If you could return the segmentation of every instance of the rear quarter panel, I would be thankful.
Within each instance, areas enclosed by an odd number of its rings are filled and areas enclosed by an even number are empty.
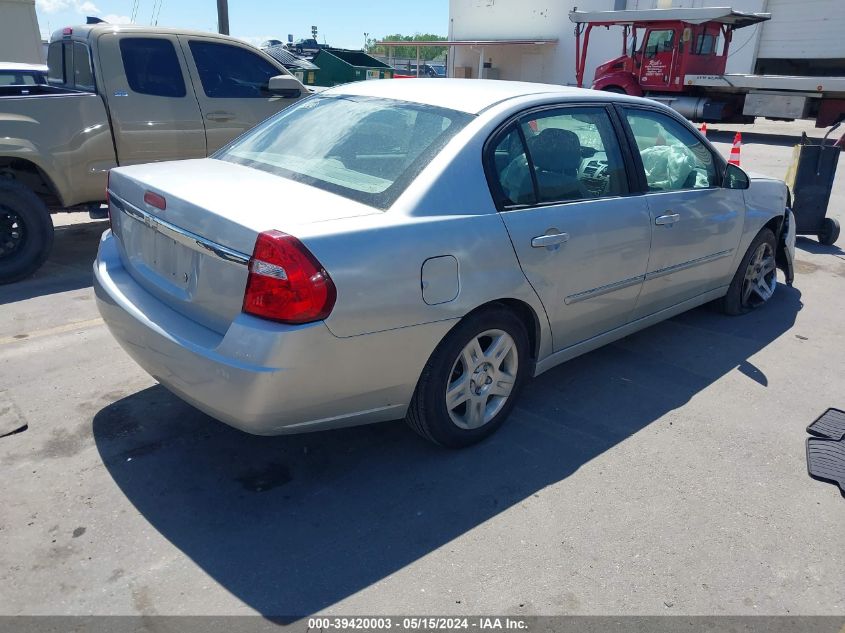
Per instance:
[[[80,203],[104,200],[108,170],[116,165],[110,127],[103,102],[98,95],[86,93],[65,94],[24,97],[9,97],[0,99],[0,158],[20,158],[34,163],[48,176],[64,207]]]

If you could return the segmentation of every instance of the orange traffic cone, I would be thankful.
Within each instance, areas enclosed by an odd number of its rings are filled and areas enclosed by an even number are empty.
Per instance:
[[[705,121],[701,126],[700,129],[700,131],[706,138],[707,134],[707,125]]]
[[[732,148],[731,148],[729,160],[728,162],[737,166],[740,166],[740,151],[742,140],[741,133],[737,132],[734,139]]]

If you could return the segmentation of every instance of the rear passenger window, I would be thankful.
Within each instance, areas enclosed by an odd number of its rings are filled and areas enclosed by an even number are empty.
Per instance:
[[[205,94],[210,98],[244,98],[271,97],[268,91],[269,79],[284,73],[259,56],[243,48],[224,44],[193,40],[189,44]]]
[[[522,119],[521,124],[528,148],[528,153],[535,173],[539,202],[550,202],[578,200],[626,194],[626,178],[621,154],[611,122],[605,108],[589,107],[545,111]]]
[[[490,159],[506,206],[574,201],[624,195],[628,192],[626,173],[615,131],[607,112],[603,107],[569,107],[538,112],[524,117],[498,141]]]
[[[689,130],[679,122],[668,116],[658,112],[643,110],[626,109],[626,116],[641,156],[647,184],[650,191],[672,191],[707,188],[718,186],[716,169],[713,155],[707,147]]]
[[[535,204],[536,200],[532,176],[527,157],[521,137],[516,127],[512,127],[510,131],[497,143],[493,153],[493,167],[507,206]]]
[[[95,84],[89,48],[83,43],[64,40],[51,43],[48,49],[48,83],[66,88],[92,92],[95,90]]]
[[[88,47],[84,44],[80,42],[74,42],[73,47],[73,67],[74,85],[78,90],[95,91],[95,84]]]
[[[166,39],[152,38],[122,38],[120,42],[121,55],[128,83],[133,92],[154,96],[180,98],[186,96],[186,88],[178,57],[171,41]]]

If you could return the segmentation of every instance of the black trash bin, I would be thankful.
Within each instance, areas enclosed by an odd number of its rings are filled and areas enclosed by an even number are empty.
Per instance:
[[[795,147],[795,154],[792,167],[787,177],[792,194],[792,208],[796,221],[796,234],[801,235],[815,235],[821,244],[831,245],[839,238],[840,226],[835,219],[827,216],[827,210],[840,153],[840,147],[826,143],[828,136],[840,126],[838,122],[827,133],[819,145],[810,144],[806,134],[802,135],[802,142]]]

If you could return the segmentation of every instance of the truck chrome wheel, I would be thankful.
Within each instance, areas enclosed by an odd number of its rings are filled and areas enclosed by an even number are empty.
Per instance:
[[[742,288],[742,305],[752,308],[757,307],[770,299],[774,294],[777,284],[776,265],[774,251],[769,243],[763,242],[758,246],[750,260],[746,270]]]
[[[7,207],[0,205],[0,259],[10,257],[22,247],[26,238],[26,232],[24,224],[21,218],[14,211]]]
[[[513,391],[518,369],[518,355],[515,340],[503,330],[493,329],[484,332],[472,338],[454,362],[446,387],[446,404],[451,420],[459,427],[465,429],[476,429],[490,422],[503,407]]]

